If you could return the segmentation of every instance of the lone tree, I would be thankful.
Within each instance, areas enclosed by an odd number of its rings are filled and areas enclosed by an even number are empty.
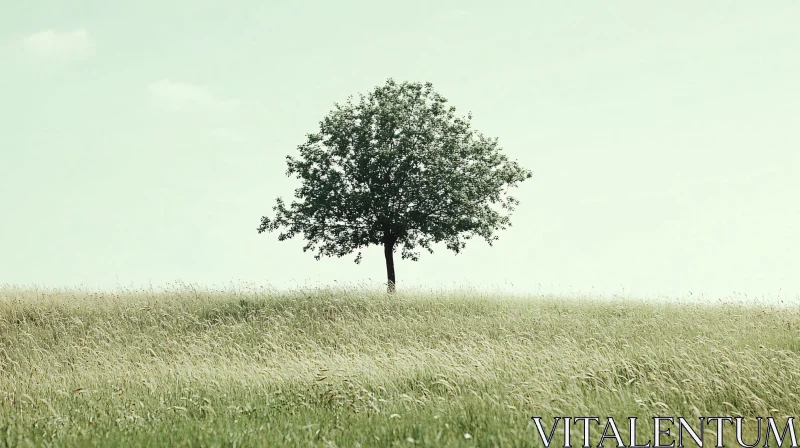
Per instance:
[[[394,251],[400,246],[403,259],[418,260],[420,247],[433,254],[432,244],[442,242],[457,254],[473,236],[480,236],[490,244],[499,238],[493,234],[511,225],[509,217],[518,201],[507,194],[507,189],[531,177],[531,173],[503,154],[496,139],[488,138],[470,128],[471,113],[464,117],[455,116],[455,108],[447,105],[447,100],[434,91],[431,83],[398,83],[390,79],[354,103],[351,96],[344,105],[334,104],[334,110],[321,120],[319,133],[308,134],[306,143],[299,146],[300,157],[287,156],[287,176],[295,176],[303,182],[294,195],[297,200],[288,205],[279,197],[273,209],[275,218],[262,217],[258,232],[281,230],[277,239],[283,241],[301,233],[307,241],[304,251],[315,251],[317,261],[323,256],[343,256],[358,250],[355,263],[362,261],[360,249],[373,245],[383,245],[390,293],[395,291]]]

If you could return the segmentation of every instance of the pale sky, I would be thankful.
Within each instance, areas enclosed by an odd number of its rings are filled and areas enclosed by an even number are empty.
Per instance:
[[[418,262],[397,261],[398,286],[450,287],[460,284],[525,292],[687,296],[691,294],[794,297],[800,290],[800,3],[795,0],[760,2],[740,0],[646,2],[635,0],[609,2],[329,1],[304,2],[149,0],[132,1],[3,1],[0,13],[0,283],[69,286],[157,285],[177,280],[208,285],[242,281],[286,287],[308,284],[384,282],[385,268],[381,247],[367,249],[359,266],[350,257],[318,260],[301,251],[303,239],[278,243],[276,234],[256,234],[261,215],[271,213],[276,196],[290,199],[298,181],[285,176],[285,162],[334,104],[386,81],[429,81],[462,113],[473,111],[475,129],[498,139],[506,152],[535,174],[513,193],[522,203],[495,248],[475,239],[458,257],[441,246]]]

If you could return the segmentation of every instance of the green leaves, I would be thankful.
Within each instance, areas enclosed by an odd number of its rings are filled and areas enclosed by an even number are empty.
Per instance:
[[[432,244],[440,243],[457,253],[465,247],[466,241],[477,235],[491,244],[496,239],[495,232],[510,227],[510,215],[518,201],[507,194],[508,189],[531,177],[531,173],[509,159],[501,150],[496,139],[488,138],[470,128],[471,115],[459,118],[446,99],[434,91],[431,83],[397,83],[390,78],[386,83],[358,99],[348,98],[346,104],[335,104],[333,110],[321,120],[318,133],[308,134],[306,142],[298,147],[299,156],[287,158],[287,175],[297,177],[301,182],[294,195],[296,200],[287,205],[280,197],[273,209],[275,218],[263,217],[258,232],[279,231],[279,241],[302,234],[307,241],[304,251],[313,250],[317,259],[323,256],[341,257],[373,244],[396,243],[401,249],[403,258],[418,260],[420,248],[433,253]],[[356,262],[362,259],[359,251]]]

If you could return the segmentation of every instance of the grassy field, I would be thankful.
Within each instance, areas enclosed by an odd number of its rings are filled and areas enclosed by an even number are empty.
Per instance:
[[[386,294],[327,290],[276,293],[199,290],[191,287],[109,293],[0,288],[0,446],[99,446],[122,447],[169,446],[541,446],[530,416],[542,416],[549,425],[553,416],[612,416],[625,423],[627,416],[798,416],[800,412],[800,313],[796,307],[786,309],[728,304],[656,304],[631,301],[592,301],[547,297],[525,299],[468,293]],[[581,446],[582,430],[574,429],[573,446]]]

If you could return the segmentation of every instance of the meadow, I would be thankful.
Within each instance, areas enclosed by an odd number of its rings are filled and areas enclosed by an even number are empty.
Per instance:
[[[577,416],[612,416],[624,422],[628,416],[800,416],[800,308],[730,303],[660,303],[619,299],[592,300],[564,297],[516,297],[474,292],[399,292],[393,296],[359,289],[300,289],[290,292],[227,289],[214,290],[182,285],[170,288],[107,292],[8,286],[0,288],[0,447],[51,446],[159,447],[164,446],[328,446],[347,447],[430,446],[542,446],[530,417]],[[582,430],[574,428],[573,446],[581,446]]]

